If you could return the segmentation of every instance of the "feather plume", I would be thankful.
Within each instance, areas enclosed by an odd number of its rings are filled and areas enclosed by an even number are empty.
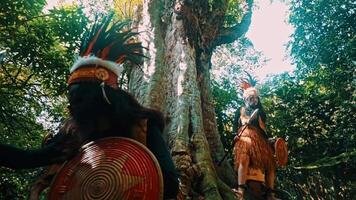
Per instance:
[[[119,22],[113,22],[113,13],[112,13],[99,20],[96,18],[90,32],[84,36],[84,39],[80,48],[80,56],[85,57],[94,56],[103,60],[111,61],[120,64],[126,61],[130,61],[136,64],[140,63],[142,57],[144,57],[142,50],[143,48],[140,42],[138,42],[133,38],[139,34],[134,32],[127,28],[131,24],[127,21]]]
[[[252,87],[248,82],[244,81],[242,81],[241,86],[242,89],[245,90],[251,87]]]

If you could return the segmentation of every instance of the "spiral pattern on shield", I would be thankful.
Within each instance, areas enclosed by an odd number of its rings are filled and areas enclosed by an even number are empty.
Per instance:
[[[63,167],[52,184],[52,187],[49,194],[49,199],[67,199],[90,200],[98,199],[103,200],[115,200],[120,199],[124,200],[135,199],[160,199],[162,196],[163,188],[162,175],[157,161],[151,153],[142,146],[138,145],[137,142],[121,138],[112,138],[108,139],[104,139],[85,145],[81,153],[65,165]]]
[[[119,194],[119,190],[112,186],[117,186],[123,184],[120,176],[116,173],[117,169],[115,165],[111,165],[108,163],[104,163],[106,164],[101,164],[100,168],[95,169],[95,171],[87,175],[82,181],[80,188],[80,193],[83,194],[83,199],[87,200],[96,199],[107,199],[110,197],[120,199]]]

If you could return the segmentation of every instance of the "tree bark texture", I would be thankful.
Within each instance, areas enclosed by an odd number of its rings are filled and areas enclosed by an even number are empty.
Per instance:
[[[145,106],[159,110],[164,113],[166,120],[166,128],[164,132],[164,137],[169,147],[180,176],[180,192],[177,199],[197,199],[201,197],[214,200],[223,199],[235,199],[231,188],[236,181],[233,169],[227,161],[223,162],[222,166],[216,166],[225,153],[217,128],[215,112],[210,90],[210,77],[209,70],[211,66],[210,60],[213,50],[217,44],[222,44],[226,36],[223,25],[227,1],[220,1],[209,6],[208,1],[154,0],[144,0],[137,25],[140,39],[147,48],[145,55],[148,57],[140,69],[135,69],[130,73],[129,91]],[[211,6],[216,10],[208,11]],[[237,38],[244,34],[241,33]]]

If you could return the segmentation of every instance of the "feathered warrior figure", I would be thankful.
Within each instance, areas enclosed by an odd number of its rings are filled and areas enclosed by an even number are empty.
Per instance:
[[[46,141],[44,146],[40,149],[34,150],[23,150],[7,145],[0,145],[0,166],[18,169],[23,168],[32,168],[51,165],[41,179],[34,184],[30,199],[37,199],[40,192],[51,183],[51,178],[57,171],[60,164],[72,158],[77,153],[79,148],[84,144],[101,138],[115,136],[128,137],[136,140],[147,146],[157,159],[161,167],[164,184],[164,198],[174,198],[178,191],[178,176],[168,149],[161,135],[164,128],[164,121],[161,113],[157,111],[143,107],[128,93],[118,87],[118,80],[123,70],[122,63],[128,61],[139,63],[142,56],[142,48],[141,43],[135,41],[136,32],[124,31],[125,23],[112,23],[113,14],[96,23],[84,38],[80,51],[80,56],[71,68],[68,83],[69,96],[68,94],[70,116],[56,135]]]
[[[252,85],[245,81],[242,84],[244,105],[237,112],[235,119],[235,127],[239,126],[234,130],[238,130],[235,138],[234,153],[234,161],[235,169],[238,174],[238,189],[235,191],[240,199],[275,199],[274,195],[272,192],[274,187],[275,171],[276,167],[273,155],[273,149],[268,141],[265,124],[266,120],[266,115],[260,101],[257,90]],[[256,118],[255,116],[251,122],[251,114],[257,109],[258,109]]]

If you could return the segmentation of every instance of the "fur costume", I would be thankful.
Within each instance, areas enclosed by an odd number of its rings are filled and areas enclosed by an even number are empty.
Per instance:
[[[235,148],[234,152],[235,168],[237,170],[240,163],[240,159],[243,154],[247,154],[250,159],[250,168],[256,169],[260,169],[263,171],[274,168],[273,150],[267,140],[264,131],[260,128],[253,124],[257,124],[258,123],[253,121],[252,125],[246,125],[248,126],[241,135],[241,136],[236,142],[234,148]],[[244,106],[240,111],[242,116],[246,115]],[[262,121],[261,117],[258,117],[258,122]],[[243,127],[241,127],[238,132],[240,132]]]
[[[237,170],[240,164],[241,156],[248,155],[250,163],[249,168],[256,170],[260,170],[264,174],[265,170],[275,169],[275,164],[273,156],[273,150],[268,141],[265,122],[266,122],[266,116],[259,98],[257,90],[248,83],[243,81],[242,85],[243,91],[243,98],[246,106],[241,107],[237,113],[235,117],[235,123],[238,127],[237,133],[243,132],[237,140],[234,146],[235,170]],[[257,108],[258,110],[257,116],[254,120],[250,121],[251,115]]]

